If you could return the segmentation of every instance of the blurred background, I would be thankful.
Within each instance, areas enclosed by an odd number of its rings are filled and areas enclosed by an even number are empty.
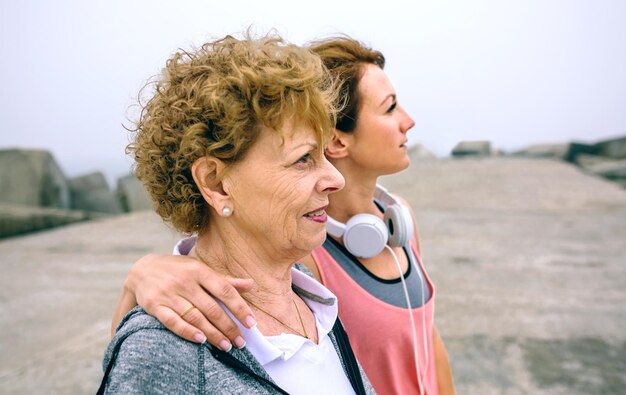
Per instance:
[[[130,137],[124,127],[137,118],[137,93],[175,51],[200,45],[207,40],[249,28],[262,34],[272,28],[296,44],[344,32],[383,52],[401,103],[417,122],[410,135],[412,165],[404,172],[380,180],[386,187],[406,198],[416,212],[426,266],[437,287],[437,325],[448,348],[459,394],[623,394],[626,387],[626,71],[626,2],[619,0],[487,1],[318,1],[299,4],[272,0],[262,2],[156,1],[55,2],[3,0],[0,4],[0,324],[0,394],[94,394],[101,376],[101,359],[108,340],[110,319],[127,270],[136,259],[149,252],[168,253],[179,236],[159,220],[139,182],[130,174],[131,160],[123,153]]]
[[[201,44],[210,38],[240,32],[250,26],[261,33],[273,28],[289,40],[298,44],[337,33],[346,33],[382,51],[388,60],[386,69],[399,94],[399,101],[417,121],[409,142],[422,144],[438,156],[447,156],[460,140],[489,140],[498,150],[515,151],[532,143],[591,142],[626,134],[626,50],[626,3],[620,0],[551,0],[391,1],[323,0],[305,3],[274,1],[177,1],[148,0],[93,2],[70,0],[53,2],[4,0],[0,4],[0,147],[44,148],[51,152],[69,177],[92,171],[103,171],[110,182],[127,173],[131,162],[123,154],[129,135],[121,126],[136,118],[135,105],[138,91],[150,77],[159,73],[166,60],[175,50]]]

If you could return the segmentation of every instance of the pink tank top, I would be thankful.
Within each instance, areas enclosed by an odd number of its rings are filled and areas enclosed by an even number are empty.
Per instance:
[[[349,336],[350,343],[358,360],[378,394],[419,394],[419,388],[415,370],[415,363],[413,353],[413,336],[407,309],[388,304],[373,296],[361,287],[350,277],[324,248],[320,247],[311,252],[320,273],[323,284],[333,292],[338,298],[339,316]],[[417,253],[414,240],[410,248],[417,258],[431,291],[431,297],[426,304],[412,310],[416,328],[419,356],[419,365],[425,394],[438,395],[432,337],[435,289],[425,270]],[[428,357],[424,351],[424,345],[422,323],[425,318],[426,342],[428,346]]]

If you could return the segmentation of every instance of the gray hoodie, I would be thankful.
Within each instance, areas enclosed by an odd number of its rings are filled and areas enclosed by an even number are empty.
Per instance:
[[[280,389],[250,352],[246,348],[239,350],[234,348],[228,353],[219,350],[206,343],[202,345],[186,341],[171,332],[153,317],[149,315],[140,307],[136,307],[127,314],[120,324],[118,331],[107,348],[103,363],[105,373],[111,361],[111,369],[106,380],[105,393],[110,394],[267,394],[282,393]],[[348,377],[348,370],[356,371],[355,364],[350,364],[340,349],[334,329],[329,335]],[[353,378],[360,373],[366,394],[374,394],[374,390],[359,365],[357,373],[353,373]]]

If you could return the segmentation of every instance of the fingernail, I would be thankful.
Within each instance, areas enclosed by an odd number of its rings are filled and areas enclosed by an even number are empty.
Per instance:
[[[193,340],[197,343],[198,343],[202,344],[206,342],[207,338],[206,337],[203,333],[199,332],[196,332],[193,336]]]
[[[242,349],[246,344],[245,340],[240,336],[237,336],[234,341],[235,346],[239,349]]]
[[[248,328],[252,328],[256,326],[257,324],[256,320],[254,319],[252,315],[248,315],[245,319],[245,323]]]
[[[228,352],[232,349],[232,344],[227,340],[224,339],[219,342],[219,346],[223,351]]]

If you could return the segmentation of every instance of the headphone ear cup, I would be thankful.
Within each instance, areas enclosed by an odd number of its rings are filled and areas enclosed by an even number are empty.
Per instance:
[[[388,241],[389,233],[383,221],[376,216],[369,214],[362,213],[351,217],[346,224],[345,230],[343,234],[343,243],[347,250],[356,257],[365,258],[370,258],[378,255],[384,248]]]
[[[413,223],[411,215],[407,208],[402,205],[394,204],[386,208],[384,215],[384,221],[389,233],[389,245],[396,247],[407,246],[413,237]]]

